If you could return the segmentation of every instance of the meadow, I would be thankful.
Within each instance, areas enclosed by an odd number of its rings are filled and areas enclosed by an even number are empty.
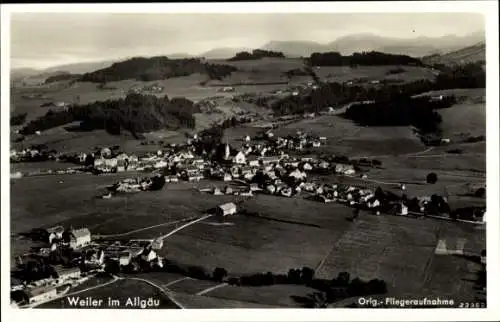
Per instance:
[[[226,220],[234,225],[212,226],[197,224],[193,225],[164,240],[164,248],[159,252],[167,258],[184,264],[201,265],[210,272],[217,267],[225,268],[229,273],[235,275],[266,272],[287,273],[289,269],[306,266],[313,267],[319,263],[330,247],[329,245],[337,239],[342,232],[340,226],[337,231],[286,223],[275,222],[254,218],[247,218],[237,215]]]
[[[465,249],[478,255],[485,246],[485,236],[483,232],[464,224],[436,221],[428,219],[415,219],[387,216],[380,217],[368,215],[361,218],[351,229],[345,233],[333,247],[330,254],[316,275],[323,278],[332,278],[342,271],[350,272],[351,276],[359,276],[366,279],[378,278],[387,281],[389,294],[424,294],[423,288],[428,287],[445,292],[450,288],[453,280],[456,288],[468,288],[470,283],[467,279],[468,274],[465,270],[455,269],[456,273],[444,278],[446,268],[458,262],[464,265],[468,262],[464,259],[457,260],[450,256],[444,258],[434,254],[438,239],[453,239],[462,238],[466,240]],[[445,293],[434,293],[442,295]]]

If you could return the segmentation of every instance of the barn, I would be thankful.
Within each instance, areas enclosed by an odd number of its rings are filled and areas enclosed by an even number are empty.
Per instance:
[[[234,203],[230,202],[230,203],[223,204],[217,207],[216,210],[216,215],[221,216],[225,216],[235,214],[237,209],[236,205]]]

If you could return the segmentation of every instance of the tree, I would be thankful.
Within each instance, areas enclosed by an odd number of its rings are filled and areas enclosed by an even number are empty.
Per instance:
[[[315,292],[307,296],[310,300],[310,304],[312,308],[325,308],[327,307],[329,303],[328,304],[327,294],[324,292]]]
[[[118,261],[114,260],[109,260],[105,263],[105,267],[104,269],[106,273],[113,275],[118,274],[120,271],[120,266]]]
[[[299,269],[290,269],[287,275],[288,282],[292,284],[299,284],[301,276],[301,270]]]
[[[312,281],[314,277],[315,271],[312,269],[308,267],[303,267],[301,272],[301,276],[302,283],[306,284],[310,284]]]
[[[349,285],[350,279],[350,274],[347,272],[340,272],[338,275],[337,279],[336,279],[339,286],[345,286]]]
[[[152,182],[149,189],[152,191],[156,191],[160,190],[164,187],[165,183],[165,177],[162,175],[158,175],[151,178]]]
[[[214,280],[218,282],[222,282],[227,276],[228,273],[227,272],[224,268],[216,267],[218,268],[215,268],[212,276]]]
[[[438,178],[436,173],[432,172],[428,174],[426,178],[427,183],[431,184],[435,184],[437,182]]]
[[[480,198],[485,198],[486,196],[486,191],[484,187],[480,187],[482,188],[477,189],[474,194],[475,197]]]

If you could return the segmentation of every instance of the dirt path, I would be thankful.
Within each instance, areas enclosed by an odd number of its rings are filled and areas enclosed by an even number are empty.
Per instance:
[[[428,155],[423,155],[426,153],[430,152],[435,149],[433,148],[435,147],[430,147],[426,149],[421,151],[398,155],[389,154],[379,155],[375,155],[359,156],[351,157],[354,159],[364,159],[382,158],[391,157],[428,157]],[[443,154],[439,154],[440,156],[444,154],[443,152]]]
[[[167,234],[159,237],[158,239],[164,240],[165,239],[171,236],[179,231],[192,225],[196,223],[206,219],[212,217],[212,215],[208,215],[204,216],[189,222],[173,230]]]
[[[118,234],[104,235],[95,235],[94,238],[113,238],[126,236],[134,233],[143,231],[158,227],[164,226],[168,226],[173,225],[177,223],[188,221],[193,219],[197,217],[188,217],[190,218],[179,219],[181,220],[172,221],[155,225],[149,226],[123,233]]]
[[[208,293],[219,288],[221,288],[229,284],[225,283],[222,283],[212,287],[210,287],[201,291],[195,294],[198,295],[203,295]]]

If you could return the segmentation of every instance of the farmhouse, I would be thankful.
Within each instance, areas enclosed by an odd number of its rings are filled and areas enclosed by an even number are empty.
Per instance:
[[[129,265],[132,258],[132,257],[130,252],[124,252],[120,254],[119,259],[119,265],[124,266],[125,266]]]
[[[48,237],[48,242],[51,243],[55,239],[61,239],[64,232],[64,228],[61,226],[57,226],[49,228],[45,231],[47,231]]]
[[[197,181],[199,181],[203,179],[204,178],[203,175],[199,174],[196,174],[188,176],[187,180],[190,182]]]
[[[301,170],[296,169],[290,173],[289,176],[294,178],[296,180],[303,180],[307,177],[306,173],[299,171]]]
[[[104,263],[104,251],[102,250],[97,250],[99,251],[92,250],[94,251],[91,251],[85,262],[86,264],[101,265]]]
[[[71,231],[70,236],[70,247],[75,249],[87,244],[91,242],[91,236],[90,231],[86,228],[83,228]]]
[[[152,249],[154,250],[158,250],[162,248],[163,246],[163,240],[164,239],[158,238],[154,240],[152,244]]]
[[[277,163],[279,163],[281,158],[278,156],[270,156],[268,157],[263,157],[260,159],[262,164],[265,165]]]
[[[168,176],[168,181],[171,182],[178,182],[178,177],[174,175],[170,175],[172,176]]]
[[[142,252],[141,257],[141,259],[145,261],[149,262],[153,260],[157,257],[157,255],[155,251],[151,249],[146,249]]]
[[[25,293],[29,303],[31,304],[34,303],[51,299],[57,296],[57,291],[55,287],[53,286],[41,286],[43,287],[32,288],[27,290]]]
[[[63,281],[70,279],[77,278],[79,278],[81,274],[81,271],[79,267],[65,268],[61,266],[55,266],[54,269],[59,279]]]
[[[246,158],[245,154],[241,151],[237,153],[233,159],[233,163],[240,164],[246,164]]]
[[[221,216],[225,216],[235,214],[237,209],[235,204],[231,202],[229,203],[223,204],[217,207],[216,210],[216,215]]]
[[[335,172],[338,173],[349,175],[354,174],[355,172],[354,167],[353,165],[343,164],[336,164],[335,168]]]

